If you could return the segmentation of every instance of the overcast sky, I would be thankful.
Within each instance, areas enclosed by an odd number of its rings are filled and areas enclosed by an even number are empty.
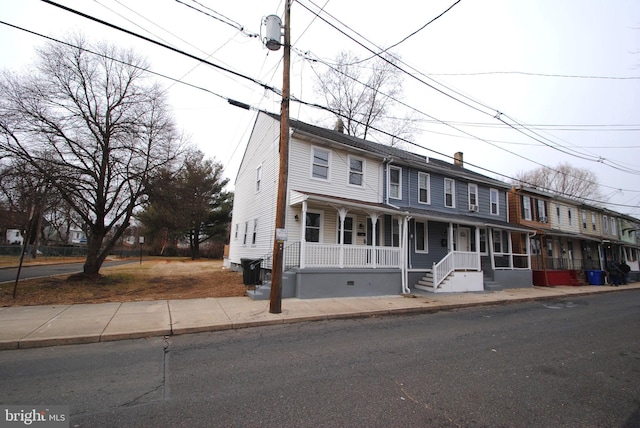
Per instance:
[[[508,181],[519,172],[566,162],[596,172],[606,200],[614,210],[640,217],[640,0],[460,0],[449,11],[392,50],[402,58],[405,77],[403,102],[411,107],[418,122],[413,142],[429,150],[411,146],[404,147],[442,160],[462,150],[467,165],[488,176]],[[71,31],[82,31],[90,40],[106,40],[133,48],[148,59],[152,70],[204,89],[199,89],[154,76],[167,89],[178,125],[201,150],[223,163],[233,184],[256,114],[230,105],[224,98],[231,98],[270,112],[280,112],[280,98],[258,85],[38,0],[0,0],[0,21],[61,40]],[[282,51],[272,52],[263,47],[259,36],[264,15],[283,13],[283,0],[133,0],[58,0],[60,4],[143,35],[280,89],[282,85]],[[364,59],[372,54],[362,46],[386,48],[404,39],[454,4],[455,0],[408,1],[302,0],[292,5],[291,35],[294,46],[291,74],[292,95],[308,102],[324,102],[314,91],[314,75],[326,71],[323,61],[332,61],[340,50],[347,50]],[[0,67],[20,71],[33,61],[35,47],[43,44],[45,39],[0,23]],[[326,112],[292,103],[291,118],[325,126],[334,121]],[[324,7],[319,19],[310,13]],[[499,118],[519,129],[508,128]]]

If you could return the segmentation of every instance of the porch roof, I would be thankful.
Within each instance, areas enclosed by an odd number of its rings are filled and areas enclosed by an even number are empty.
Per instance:
[[[332,206],[343,206],[361,210],[367,212],[383,213],[393,215],[409,215],[409,213],[400,209],[384,204],[364,201],[315,193],[295,190],[291,190],[289,206],[298,206],[304,201],[323,203]]]
[[[419,209],[410,209],[408,214],[414,217],[422,217],[428,220],[432,220],[444,222],[454,222],[456,223],[479,227],[493,227],[526,233],[534,232],[534,230],[532,229],[520,227],[507,222],[496,220],[491,220],[484,218],[476,217],[469,215],[442,212],[433,210]]]

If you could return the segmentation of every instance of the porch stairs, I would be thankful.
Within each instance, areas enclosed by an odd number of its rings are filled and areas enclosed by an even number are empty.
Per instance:
[[[455,272],[450,273],[437,287],[434,287],[433,272],[427,272],[426,275],[421,278],[414,287],[423,290],[431,292],[438,292],[438,290],[445,288],[450,279],[452,279],[455,274]]]

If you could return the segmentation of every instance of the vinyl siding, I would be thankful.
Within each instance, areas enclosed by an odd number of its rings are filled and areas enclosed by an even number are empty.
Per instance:
[[[259,113],[236,178],[232,219],[229,259],[234,263],[240,263],[240,258],[261,258],[272,251],[275,220],[279,164],[279,122],[265,115]],[[262,164],[262,178],[260,191],[256,193],[256,168]],[[254,219],[258,219],[256,245],[251,244],[253,231]],[[243,245],[244,226],[248,221],[247,243]],[[235,236],[236,224],[239,230],[237,238]]]

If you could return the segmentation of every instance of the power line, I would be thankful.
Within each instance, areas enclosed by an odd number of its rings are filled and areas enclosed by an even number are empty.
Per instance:
[[[517,71],[490,71],[488,72],[451,73],[429,73],[430,76],[473,76],[496,75],[520,75],[531,76],[576,79],[590,79],[613,80],[640,80],[640,76],[607,76],[585,75],[558,74]]]
[[[195,0],[192,0],[192,2],[210,11],[211,13],[206,12],[193,6],[187,4],[181,0],[176,0],[176,2],[194,10],[200,13],[210,17],[216,20],[234,28],[242,33],[248,37],[255,38],[259,38],[259,34],[255,33],[247,32],[243,26],[220,13],[210,8]]]
[[[170,50],[205,63],[214,67],[250,81],[279,95],[280,94],[278,90],[252,78],[225,68],[187,53],[140,35],[101,20],[71,9],[48,0],[41,0],[44,2],[55,6],[108,26]],[[450,158],[451,156],[432,150],[418,144],[396,136],[382,130],[372,127],[372,129],[383,134],[396,138],[408,144],[414,145],[423,149]],[[296,98],[292,96],[292,100],[306,105],[322,109],[330,112],[336,115],[344,117],[343,115],[328,108],[314,103],[309,103]],[[214,93],[234,105],[244,108],[252,108],[247,104],[243,103],[226,98]],[[450,126],[457,131],[470,136],[478,140],[491,144],[488,141],[456,128],[444,122],[440,121],[443,124]],[[467,162],[468,164],[480,169],[514,180],[514,178]],[[523,157],[523,158],[539,165],[544,166],[532,160]],[[4,24],[20,29],[19,27],[2,22]],[[437,120],[423,112],[420,113]],[[520,157],[517,153],[506,151]],[[602,203],[602,201],[592,201]],[[405,104],[409,108],[413,108]]]

